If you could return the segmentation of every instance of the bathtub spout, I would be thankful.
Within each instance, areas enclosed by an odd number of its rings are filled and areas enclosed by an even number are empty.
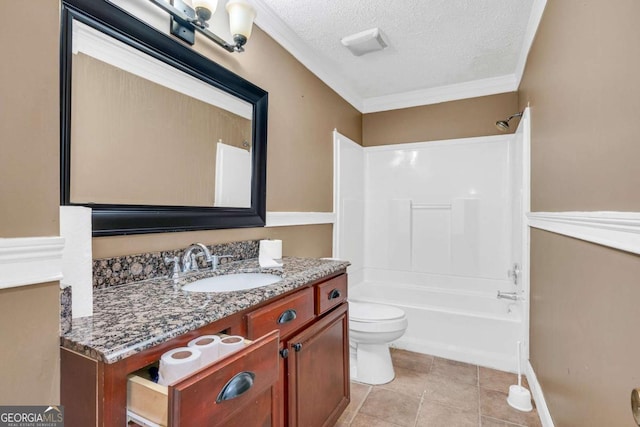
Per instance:
[[[497,298],[500,299],[507,299],[515,301],[519,300],[519,295],[515,292],[505,292],[497,291]]]

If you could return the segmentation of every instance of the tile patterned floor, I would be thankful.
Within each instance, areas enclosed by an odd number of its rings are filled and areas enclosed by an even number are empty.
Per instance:
[[[351,382],[351,402],[335,427],[519,427],[542,427],[536,409],[529,413],[517,411],[509,406],[506,401],[509,386],[517,383],[517,378],[514,374],[426,355],[400,350],[392,349],[392,357],[397,377],[390,383],[377,386],[371,386],[355,382]]]

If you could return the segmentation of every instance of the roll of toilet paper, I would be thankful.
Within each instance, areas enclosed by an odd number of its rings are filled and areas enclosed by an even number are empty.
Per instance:
[[[282,267],[283,263],[275,260],[282,259],[282,240],[261,240],[259,248],[259,263],[260,267],[265,268],[277,268]]]
[[[158,384],[166,386],[190,375],[200,368],[201,353],[198,349],[191,347],[179,347],[162,354],[159,366],[159,375]]]
[[[259,256],[264,256],[273,259],[282,259],[282,240],[261,240],[259,248]]]
[[[92,235],[92,209],[80,206],[61,206],[59,212],[60,236],[64,237],[65,243],[62,258],[62,269],[63,277],[61,284],[72,286],[71,312],[73,318],[92,316],[93,312]]]
[[[221,338],[219,346],[219,354],[221,358],[224,357],[241,349],[245,346],[244,338],[241,336],[227,336]]]
[[[201,366],[207,365],[213,362],[219,358],[219,347],[220,337],[216,335],[203,335],[192,340],[188,343],[188,347],[198,349],[201,353],[201,357],[200,362]]]

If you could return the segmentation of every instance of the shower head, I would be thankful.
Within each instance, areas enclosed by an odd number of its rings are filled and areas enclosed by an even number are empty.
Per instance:
[[[505,120],[500,120],[495,123],[497,129],[501,131],[505,132],[509,130],[509,121],[514,118],[517,117],[522,117],[523,112],[519,112],[512,115]]]
[[[496,125],[497,129],[501,131],[505,131],[505,132],[509,130],[509,126],[508,121],[502,120],[498,121],[497,120]]]

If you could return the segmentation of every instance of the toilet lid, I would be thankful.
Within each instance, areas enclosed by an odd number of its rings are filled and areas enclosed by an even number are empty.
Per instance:
[[[379,304],[357,302],[349,301],[349,318],[361,321],[369,321],[392,320],[402,318],[405,316],[404,310],[391,306]]]

